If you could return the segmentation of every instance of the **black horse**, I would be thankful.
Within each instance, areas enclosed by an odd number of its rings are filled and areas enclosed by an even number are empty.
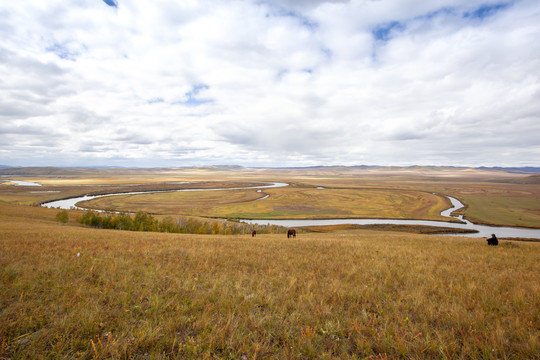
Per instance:
[[[253,230],[252,233],[252,237],[255,237],[256,235],[256,230]]]
[[[294,239],[296,236],[296,230],[294,229],[289,229],[287,232],[287,238],[290,238],[292,236]]]

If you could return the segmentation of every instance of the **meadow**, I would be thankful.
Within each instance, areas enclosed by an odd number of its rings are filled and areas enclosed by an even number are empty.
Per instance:
[[[213,218],[273,219],[286,218],[337,218],[370,217],[444,220],[439,213],[450,206],[448,201],[443,197],[426,192],[418,191],[386,189],[333,189],[329,188],[319,189],[311,187],[294,186],[282,188],[264,189],[262,193],[253,190],[209,191],[161,193],[117,196],[101,198],[81,203],[82,206],[100,209],[112,209],[131,212],[141,210],[149,213],[162,214],[201,216]],[[256,201],[264,196],[269,196],[263,201]]]
[[[521,359],[536,359],[540,351],[540,243],[502,240],[499,247],[488,247],[484,239],[337,227],[301,232],[296,239],[287,239],[284,234],[232,235],[203,235],[92,229],[76,222],[85,212],[68,210],[68,223],[57,222],[58,210],[18,205],[17,194],[0,184],[0,359],[54,358],[77,359]],[[308,175],[286,170],[269,174],[260,171],[240,174],[190,171],[186,176],[163,174],[144,183],[160,187],[164,180],[231,181],[291,181],[300,192],[295,195],[279,189],[264,189],[283,203],[298,195],[302,202],[327,190],[327,195],[309,204],[330,213],[341,202],[346,211],[361,211],[362,204],[390,204],[380,189],[394,189],[394,200],[436,192],[447,194],[483,189],[486,195],[502,188],[514,195],[500,203],[518,202],[516,213],[539,209],[524,199],[538,193],[538,185],[496,182],[468,177],[428,179],[402,175],[370,174],[363,176],[322,172]],[[203,191],[199,209],[217,209],[250,204],[261,193],[226,191],[215,208],[207,205],[220,200]],[[76,181],[77,174],[70,178],[50,178],[41,191],[75,188],[65,182]],[[426,213],[441,205],[428,195],[423,206],[403,205]],[[131,173],[109,179],[112,187],[125,187],[135,174]],[[35,201],[61,193],[35,193],[27,189],[15,190]],[[86,186],[100,192],[99,179],[85,178]],[[470,197],[467,210],[486,207],[480,200],[476,206]],[[183,208],[157,203],[169,212]]]
[[[227,236],[172,234],[88,229],[71,223],[62,226],[55,221],[55,210],[5,205],[0,205],[0,270],[0,358],[159,359],[169,358],[282,359],[334,358],[355,359],[369,358],[454,359],[458,358],[507,359],[535,358],[540,350],[540,256],[537,243],[505,242],[498,247],[487,247],[484,240],[360,230],[325,233],[302,233],[296,240],[288,240],[283,234]]]

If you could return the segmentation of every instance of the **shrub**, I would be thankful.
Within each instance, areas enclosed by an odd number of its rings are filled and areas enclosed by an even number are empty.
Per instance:
[[[68,223],[69,219],[68,212],[65,210],[63,210],[56,214],[56,220],[61,223]]]
[[[273,225],[252,225],[240,222],[225,222],[220,225],[217,221],[210,222],[202,221],[195,219],[182,217],[175,220],[171,217],[167,217],[160,221],[156,219],[151,215],[141,211],[138,212],[133,216],[124,213],[103,215],[89,209],[78,221],[82,224],[92,227],[107,229],[159,232],[201,234],[228,235],[250,234],[254,230],[261,234],[276,233],[284,233],[286,228]],[[67,222],[67,213],[65,210],[57,215],[57,219],[62,222]],[[65,217],[66,221],[60,220],[60,216],[63,212],[62,219]]]

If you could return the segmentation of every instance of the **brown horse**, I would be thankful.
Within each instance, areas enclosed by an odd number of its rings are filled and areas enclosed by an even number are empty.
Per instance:
[[[253,230],[252,233],[252,237],[255,237],[256,235],[256,230]]]
[[[289,229],[287,232],[287,238],[290,238],[292,236],[294,239],[296,236],[296,230],[294,229]]]

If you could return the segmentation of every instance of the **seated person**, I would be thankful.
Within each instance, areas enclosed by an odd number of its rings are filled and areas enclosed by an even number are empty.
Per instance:
[[[492,237],[488,239],[487,240],[488,245],[490,245],[497,246],[498,244],[498,240],[496,236],[494,235],[496,234],[492,234]]]

